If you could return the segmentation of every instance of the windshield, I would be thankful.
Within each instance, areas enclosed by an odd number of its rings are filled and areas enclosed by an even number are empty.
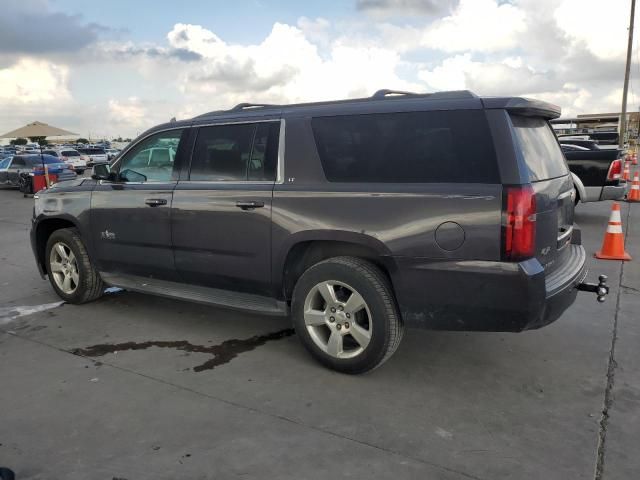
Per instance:
[[[530,181],[540,181],[563,176],[568,174],[568,168],[563,153],[553,132],[547,121],[541,118],[517,116],[513,115],[511,118],[518,143],[529,171]]]

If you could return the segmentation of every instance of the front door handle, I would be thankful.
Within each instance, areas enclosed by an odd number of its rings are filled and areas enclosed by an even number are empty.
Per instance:
[[[166,199],[150,198],[149,199],[145,199],[145,204],[149,206],[154,207],[164,205],[168,204]]]
[[[243,210],[245,210],[259,208],[265,207],[264,206],[264,202],[256,201],[238,201],[235,205]]]

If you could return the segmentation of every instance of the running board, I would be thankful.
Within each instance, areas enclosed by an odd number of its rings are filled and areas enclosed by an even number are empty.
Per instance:
[[[288,316],[288,308],[286,303],[271,298],[258,295],[180,283],[137,276],[99,272],[104,282],[111,286],[118,287],[128,290],[184,300],[238,310],[276,316]]]

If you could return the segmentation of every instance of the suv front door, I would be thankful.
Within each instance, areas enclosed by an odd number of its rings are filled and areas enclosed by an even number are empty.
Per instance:
[[[259,122],[203,126],[198,129],[190,168],[182,174],[174,193],[172,212],[172,234],[176,267],[182,278],[189,283],[230,290],[269,295],[271,286],[271,210],[273,189],[277,174],[280,120]]]
[[[177,277],[172,252],[170,219],[173,191],[177,182],[180,160],[182,156],[188,128],[163,131],[145,138],[127,152],[112,167],[113,181],[100,181],[92,193],[91,206],[91,232],[96,262],[100,271],[116,274],[126,274],[174,281]]]

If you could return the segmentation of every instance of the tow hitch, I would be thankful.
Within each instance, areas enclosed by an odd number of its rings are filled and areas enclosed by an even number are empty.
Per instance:
[[[576,288],[580,291],[592,292],[597,294],[597,301],[601,303],[605,301],[605,297],[609,292],[609,288],[606,284],[608,277],[605,275],[600,275],[598,278],[599,282],[598,284],[583,282],[579,283]]]

